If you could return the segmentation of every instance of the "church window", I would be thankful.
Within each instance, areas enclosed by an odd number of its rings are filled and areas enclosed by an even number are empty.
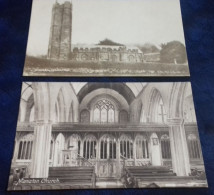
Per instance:
[[[113,104],[109,101],[105,99],[101,99],[103,100],[100,100],[95,104],[93,114],[93,118],[95,123],[114,123],[115,121],[115,109]]]
[[[87,159],[95,159],[96,157],[96,143],[97,145],[96,138],[93,136],[89,136],[84,140],[83,149],[83,157]]]
[[[129,62],[134,62],[135,59],[133,55],[130,55],[128,58]]]
[[[200,150],[199,141],[197,137],[193,134],[190,134],[188,137],[188,147],[190,159],[200,159],[201,157]]]
[[[163,135],[161,138],[161,146],[162,158],[165,159],[171,159],[171,153],[170,144],[170,140],[168,135]]]
[[[136,141],[136,158],[139,159],[148,159],[149,157],[148,141],[147,140],[144,136],[137,136]]]
[[[33,139],[33,135],[31,134],[29,134],[25,136],[19,141],[19,144],[18,155],[17,159],[20,160],[27,160],[31,159],[32,153]]]
[[[133,157],[133,143],[131,139],[132,138],[130,138],[127,136],[123,135],[120,139],[120,155],[125,158],[130,159],[134,158]]]

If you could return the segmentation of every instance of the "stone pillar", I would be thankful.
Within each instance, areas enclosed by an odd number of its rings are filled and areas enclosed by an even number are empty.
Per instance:
[[[136,143],[134,138],[133,145],[133,156],[134,162],[134,166],[137,166],[136,157]]]
[[[183,121],[183,119],[177,118],[173,119],[168,119],[167,122],[169,126],[170,146],[171,147],[172,163],[173,170],[177,175],[178,176],[189,176],[190,172],[190,162],[188,153],[188,149],[187,144],[185,132]]]
[[[122,166],[121,168],[120,157],[120,141],[118,137],[116,140],[116,157],[117,165],[116,163],[117,172],[117,176],[120,177],[121,175],[121,170]]]
[[[49,167],[49,163],[50,147],[51,137],[52,125],[49,123],[39,122],[35,125],[34,129],[34,133],[35,137],[33,145],[33,150],[32,169],[32,173],[31,177],[34,178],[46,178],[48,177]]]
[[[80,156],[83,157],[84,143],[83,139],[82,141],[81,139],[80,146]]]

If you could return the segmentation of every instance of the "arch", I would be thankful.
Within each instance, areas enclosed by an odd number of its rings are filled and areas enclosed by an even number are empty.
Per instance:
[[[170,143],[170,139],[168,135],[166,134],[165,134],[161,136],[161,147],[162,159],[171,159],[171,152]]]
[[[115,121],[115,112],[116,110],[115,105],[111,100],[104,98],[100,99],[98,99],[95,104],[94,104],[92,109],[93,113],[93,122],[102,123],[114,123]]]
[[[65,122],[66,120],[66,108],[65,104],[64,95],[62,89],[62,87],[59,91],[55,104],[55,114],[56,114],[55,118],[57,121],[58,122]]]
[[[86,61],[88,60],[88,55],[84,54],[81,55],[81,60]]]
[[[100,159],[116,159],[116,141],[115,137],[109,134],[107,134],[103,135],[100,139]]]
[[[133,55],[129,55],[128,57],[128,61],[131,62],[135,62],[135,57]]]
[[[34,104],[34,97],[33,92],[27,101],[26,111],[25,118],[25,122],[30,122],[34,121],[34,111],[35,113]]]
[[[170,118],[183,118],[183,109],[185,93],[187,85],[187,83],[179,82],[175,82],[172,87],[171,92],[169,104],[168,116],[170,116]]]
[[[59,133],[56,138],[55,142],[54,157],[54,166],[61,166],[63,162],[62,161],[62,150],[66,149],[65,148],[65,138],[63,134],[61,133]]]
[[[94,159],[96,158],[97,150],[96,152],[97,148],[97,140],[95,136],[90,134],[86,136],[83,143],[83,157],[87,159]]]
[[[129,159],[133,159],[133,141],[130,136],[129,136],[125,134],[124,134],[120,136],[120,155],[124,157],[125,158]]]
[[[147,138],[145,136],[141,135],[138,134],[135,138],[136,152],[136,158],[139,159],[148,159],[149,157],[149,142]]]
[[[153,90],[151,92],[149,106],[149,111],[148,118],[150,122],[164,123],[166,122],[167,114],[164,105],[162,97],[159,91],[155,88],[153,88]]]
[[[194,106],[193,99],[192,95],[187,96],[184,100],[183,111],[184,121],[187,123],[192,123],[190,122],[196,123],[196,118]]]
[[[117,92],[125,98],[129,105],[135,98],[135,96],[131,89],[124,83],[101,83],[97,82],[99,83],[88,83],[84,85],[78,93],[77,96],[79,100],[80,104],[81,103],[84,97],[88,94],[97,89],[103,88],[104,89],[111,89]]]
[[[19,140],[18,156],[17,159],[20,160],[30,160],[32,157],[32,151],[34,136],[33,134],[28,134],[24,136]]]
[[[190,159],[200,159],[201,157],[201,153],[200,142],[198,138],[195,134],[189,134],[187,138],[188,146],[188,148]]]

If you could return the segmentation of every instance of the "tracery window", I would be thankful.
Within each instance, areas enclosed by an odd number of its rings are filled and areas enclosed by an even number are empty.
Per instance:
[[[199,159],[201,158],[201,154],[200,150],[199,141],[197,137],[195,136],[197,135],[191,134],[188,136],[188,147],[190,159]]]
[[[161,138],[161,146],[162,158],[165,159],[171,159],[171,155],[170,142],[169,136],[165,134],[165,136],[164,134]]]
[[[32,158],[32,154],[33,140],[34,137],[33,134],[28,134],[26,135],[22,138],[21,139],[19,142],[18,156],[17,159],[22,160],[28,160]]]
[[[120,142],[120,154],[124,157],[130,159],[134,158],[133,157],[133,143],[130,137],[123,135],[122,137],[121,135]]]
[[[113,104],[108,100],[107,99],[104,99],[100,100],[95,104],[93,114],[94,122],[99,123],[114,123],[115,121],[115,108]]]
[[[149,157],[148,141],[147,140],[144,136],[139,136],[139,134],[136,138],[136,158],[139,159],[148,159]]]
[[[116,139],[108,135],[103,136],[100,142],[100,159],[116,159]]]
[[[96,139],[95,137],[91,135],[92,136],[87,136],[85,140],[84,139],[83,150],[83,157],[87,159],[95,159],[96,157],[96,143],[97,145]]]

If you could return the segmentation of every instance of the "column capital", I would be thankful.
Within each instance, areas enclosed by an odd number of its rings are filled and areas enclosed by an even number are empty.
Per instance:
[[[43,120],[37,120],[36,122],[35,120],[35,125],[41,126],[42,125],[52,125],[52,121],[50,120],[47,121]]]
[[[168,118],[166,124],[170,126],[180,126],[184,124],[184,119],[182,118]]]

